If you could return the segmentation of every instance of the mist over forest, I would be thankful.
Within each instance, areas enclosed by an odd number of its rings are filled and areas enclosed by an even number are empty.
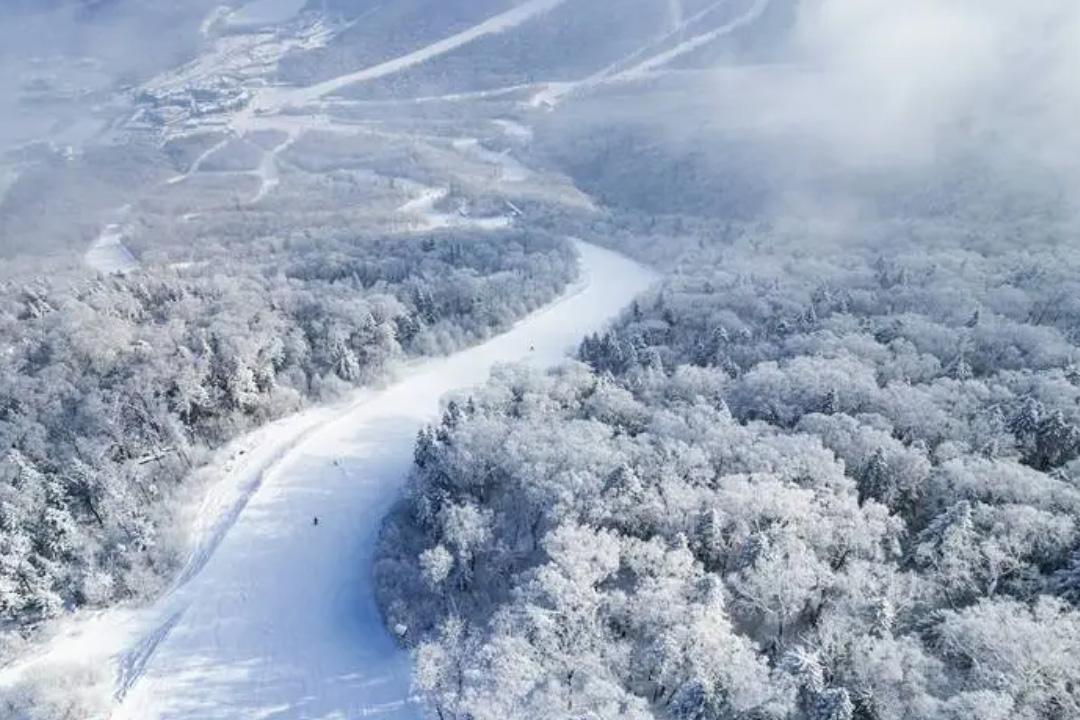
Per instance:
[[[1080,7],[1064,0],[324,0],[48,0],[0,7],[0,697],[0,720],[354,717],[555,720],[1056,720],[1080,718],[1080,132]]]

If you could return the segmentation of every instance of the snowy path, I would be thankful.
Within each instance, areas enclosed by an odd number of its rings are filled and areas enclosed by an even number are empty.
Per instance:
[[[199,516],[202,539],[177,587],[148,610],[107,612],[91,618],[91,627],[57,642],[51,654],[92,659],[94,652],[113,657],[123,671],[115,720],[232,720],[236,718],[417,718],[419,709],[409,702],[409,663],[383,629],[373,598],[369,569],[379,525],[409,468],[416,431],[437,416],[439,399],[450,391],[482,383],[495,363],[524,359],[545,367],[559,361],[586,333],[599,328],[655,279],[648,270],[609,251],[578,242],[582,265],[582,283],[558,302],[526,318],[506,334],[449,357],[416,363],[386,390],[361,392],[349,405],[307,411],[258,431],[238,446],[247,448],[244,457],[221,469],[225,477],[208,498]]]
[[[299,718],[412,717],[417,713],[407,702],[409,664],[384,631],[372,599],[369,571],[378,526],[410,464],[416,430],[436,415],[439,398],[448,391],[482,382],[494,363],[525,358],[544,366],[559,361],[584,333],[601,326],[653,279],[646,270],[608,251],[580,244],[586,287],[528,319],[506,334],[473,349],[419,365],[400,382],[365,399],[329,422],[306,429],[302,441],[269,469],[262,484],[200,574],[175,597],[163,600],[159,628],[148,640],[157,645],[117,717],[127,719]]]
[[[446,199],[450,193],[448,188],[424,186],[407,180],[401,182],[416,188],[417,196],[399,207],[398,212],[410,217],[409,231],[429,231],[439,229],[471,229],[481,231],[493,231],[513,226],[513,219],[507,215],[499,215],[487,217],[477,217],[450,212],[441,212],[436,209],[437,205]]]
[[[279,156],[291,147],[299,138],[301,132],[297,129],[288,132],[285,140],[271,150],[264,152],[263,158],[256,170],[256,174],[260,181],[260,186],[256,194],[248,203],[252,205],[259,203],[275,188],[280,185],[281,177],[278,162]]]

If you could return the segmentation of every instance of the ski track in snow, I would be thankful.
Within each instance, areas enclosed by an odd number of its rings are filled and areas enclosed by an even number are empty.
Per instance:
[[[111,629],[106,613],[92,637],[124,637],[112,651],[121,671],[115,720],[223,720],[237,718],[419,718],[421,709],[410,697],[409,660],[384,630],[374,599],[370,567],[381,520],[394,501],[409,468],[416,431],[437,417],[440,398],[450,391],[483,383],[494,364],[521,359],[544,368],[560,361],[582,336],[603,326],[655,279],[650,271],[610,251],[579,242],[583,279],[557,302],[529,316],[505,334],[452,356],[412,364],[398,381],[381,390],[362,390],[350,404],[305,412],[265,428],[238,445],[248,448],[244,462],[209,496],[202,512],[204,538],[176,587],[135,621],[122,611]]]
[[[265,152],[262,160],[255,174],[260,178],[260,187],[254,197],[248,203],[254,205],[260,202],[276,187],[280,184],[280,170],[278,164],[278,157],[294,144],[299,138],[302,132],[298,129],[294,129],[287,133],[287,138],[273,149]]]
[[[638,79],[668,64],[674,60],[716,40],[749,25],[762,16],[770,4],[770,0],[756,0],[747,13],[726,24],[708,32],[697,35],[667,51],[659,54],[631,68],[616,75],[612,78],[612,82],[620,82]]]
[[[179,175],[174,176],[165,181],[167,185],[173,185],[181,183],[200,171],[203,165],[212,155],[226,147],[235,138],[230,134],[200,154],[193,162],[187,171]]]
[[[250,107],[255,114],[278,111],[288,107],[302,107],[358,83],[390,76],[458,49],[486,36],[505,32],[561,5],[567,0],[530,0],[461,32],[402,56],[357,72],[343,75],[308,87],[287,89],[268,89],[257,96]]]

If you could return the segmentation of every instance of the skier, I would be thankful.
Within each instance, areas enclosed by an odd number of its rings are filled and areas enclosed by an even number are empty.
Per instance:
[[[313,519],[313,526],[317,527],[319,524],[319,519],[316,515]]]

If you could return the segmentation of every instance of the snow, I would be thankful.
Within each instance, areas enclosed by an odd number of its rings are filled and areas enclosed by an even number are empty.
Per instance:
[[[519,183],[525,181],[531,176],[532,172],[507,152],[496,152],[484,147],[477,138],[460,138],[453,141],[453,147],[464,155],[471,157],[493,167],[498,180],[508,183]]]
[[[166,182],[167,185],[172,185],[184,182],[192,176],[200,171],[204,163],[213,155],[226,147],[233,138],[228,136],[206,150],[197,157],[186,172],[169,178]]]
[[[449,190],[445,188],[424,188],[416,198],[405,203],[399,208],[399,212],[410,214],[417,213],[428,213],[432,212],[435,206],[449,195]]]
[[[206,16],[200,25],[200,34],[204,37],[209,37],[216,25],[227,18],[233,11],[230,7],[223,5],[215,8]]]
[[[84,257],[85,262],[93,269],[105,274],[109,274],[129,272],[138,266],[138,262],[127,247],[123,243],[124,232],[118,224],[108,224],[103,230],[87,251]]]
[[[414,217],[408,228],[414,231],[428,231],[453,228],[460,229],[466,228],[482,231],[493,231],[507,228],[513,226],[513,220],[508,214],[488,217],[476,217],[462,213],[439,212],[436,207],[450,195],[449,188],[430,187],[404,179],[398,179],[404,186],[413,188],[417,194],[414,198],[399,207],[397,212]]]
[[[115,664],[118,678],[116,720],[209,720],[243,718],[417,718],[421,713],[409,693],[409,660],[384,629],[373,599],[371,565],[379,524],[396,497],[409,467],[417,430],[438,415],[439,401],[447,392],[481,384],[496,363],[522,360],[546,367],[561,361],[585,334],[599,329],[656,279],[650,271],[612,252],[577,241],[582,267],[582,281],[555,303],[525,319],[505,334],[452,356],[410,364],[386,389],[360,391],[343,404],[312,409],[265,427],[230,445],[215,469],[221,476],[196,514],[194,550],[176,585],[153,606],[84,614],[30,658],[0,672],[0,689],[37,667],[75,662]]]
[[[505,135],[509,138],[520,142],[527,143],[531,142],[534,137],[534,131],[529,127],[514,120],[506,119],[497,119],[492,122],[502,130]]]
[[[548,83],[528,101],[529,107],[553,109],[563,100],[570,95],[610,84],[645,79],[655,71],[680,57],[749,25],[761,17],[772,0],[755,0],[746,12],[728,23],[680,42],[668,50],[651,55],[647,54],[657,43],[651,43],[637,50],[621,60],[579,81]],[[681,4],[673,0],[672,13],[674,19],[677,7],[679,21],[672,30],[660,38],[659,43],[666,42],[688,29],[727,2],[723,0],[709,5],[690,17],[684,19]],[[641,56],[647,58],[636,63]]]
[[[260,187],[256,194],[248,203],[254,205],[261,201],[275,188],[281,183],[280,170],[278,164],[278,157],[294,144],[300,136],[300,130],[295,128],[289,130],[284,141],[271,150],[265,152],[257,169],[256,174],[260,181]]]

